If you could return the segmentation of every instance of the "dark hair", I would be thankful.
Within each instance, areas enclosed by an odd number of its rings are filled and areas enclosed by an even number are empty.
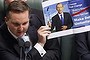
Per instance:
[[[63,7],[63,4],[61,3],[57,3],[56,6],[57,8],[57,5],[62,4]]]
[[[30,14],[30,8],[25,2],[21,1],[15,1],[11,2],[8,6],[6,16],[7,18],[9,14],[9,12],[20,13],[27,11],[29,11]],[[10,16],[9,15],[9,17],[10,17]]]

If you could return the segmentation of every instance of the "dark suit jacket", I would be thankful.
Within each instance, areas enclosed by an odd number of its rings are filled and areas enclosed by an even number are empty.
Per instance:
[[[35,26],[37,29],[41,26],[46,25],[44,23],[44,19],[42,23],[42,20],[35,14],[30,14],[30,18],[29,16],[30,20],[30,26]]]
[[[76,35],[76,42],[77,46],[75,47],[77,47],[77,51],[79,59],[80,60],[90,60],[90,31],[88,32],[77,34]]]
[[[6,24],[5,24],[1,26],[0,29],[0,60],[19,60],[20,54],[20,49],[18,45],[18,41],[11,35],[7,29],[7,28]],[[28,53],[27,57],[28,55],[27,60],[59,60],[60,57],[59,56],[60,53],[58,52],[60,51],[59,48],[58,42],[55,38],[55,40],[47,40],[47,42],[44,47],[44,48],[47,52],[42,59],[38,51],[33,47],[32,48]],[[34,27],[33,26],[28,28],[30,29],[26,32],[29,34],[31,42],[32,42],[33,46],[37,43],[38,37],[37,39],[37,35],[34,35],[38,32],[36,32]],[[24,60],[24,52],[23,54],[23,60]]]
[[[62,25],[63,27],[62,22],[60,19],[58,14],[57,14],[53,17],[52,18],[52,28],[53,30],[55,26],[56,30],[57,31],[62,31],[61,27]],[[64,25],[68,26],[67,27],[67,29],[69,29],[73,26],[73,22],[71,17],[69,13],[65,12],[64,13]]]

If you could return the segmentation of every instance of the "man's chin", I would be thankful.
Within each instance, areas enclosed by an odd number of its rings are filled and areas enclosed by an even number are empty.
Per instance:
[[[16,36],[21,37],[25,34],[20,34]]]

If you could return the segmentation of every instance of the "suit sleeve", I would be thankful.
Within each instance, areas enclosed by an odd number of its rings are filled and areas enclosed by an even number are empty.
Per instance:
[[[46,52],[47,53],[43,55],[45,56],[41,57],[41,56],[37,49],[33,48],[28,54],[30,56],[31,54],[31,58],[34,60],[60,60],[60,51],[59,44],[57,39],[52,39],[54,40],[50,39],[52,40],[47,40],[47,42],[44,47],[44,48]],[[33,53],[33,51],[34,51],[34,52]]]
[[[28,54],[28,60],[31,60],[29,59],[34,60],[60,60],[60,51],[59,44],[57,39],[50,39],[52,40],[47,40],[47,42],[44,47],[44,48],[46,52],[42,58],[41,56],[37,49],[33,47],[29,53]]]
[[[46,54],[44,55],[42,60],[60,60],[60,49],[59,44],[57,39],[50,39],[52,40],[47,40],[47,42],[44,48],[46,50]]]
[[[16,54],[18,53],[13,52],[13,49],[12,51],[5,48],[2,48],[0,45],[0,60],[20,60],[20,55]],[[40,60],[42,58],[39,53],[35,48],[31,48],[33,49],[27,54],[27,60]],[[24,56],[25,58],[24,54],[22,60],[26,59],[24,58]]]
[[[81,34],[77,34],[76,37],[77,50],[79,57],[80,60],[90,60],[90,48],[88,46],[88,33],[79,33]]]
[[[53,31],[54,27],[55,26],[53,17],[52,16],[52,20],[51,25],[52,23],[51,27],[51,31]]]
[[[33,47],[32,50],[28,53],[29,57],[30,55],[32,59],[35,60],[60,60],[60,49],[58,40],[56,38],[54,39],[47,40],[47,41],[44,47],[43,47],[46,52],[42,58],[41,56],[37,49]],[[31,34],[29,35],[33,37],[31,38],[32,42],[34,45],[33,45],[34,47],[37,42],[34,42],[39,38],[34,38],[36,37],[31,35],[33,34]],[[35,29],[34,28],[34,30],[35,30]],[[29,31],[30,31],[30,30],[29,29]],[[33,31],[33,33],[34,33],[34,32]],[[36,34],[37,34],[37,33],[36,32]]]
[[[67,21],[67,27],[68,25],[67,29],[70,29],[73,25],[73,23],[71,15],[68,13],[67,14],[68,17],[67,18],[68,23]]]

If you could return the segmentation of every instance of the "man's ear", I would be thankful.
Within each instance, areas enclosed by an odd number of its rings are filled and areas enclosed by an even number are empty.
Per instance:
[[[6,17],[4,17],[5,22],[7,23],[8,22],[8,18]]]

